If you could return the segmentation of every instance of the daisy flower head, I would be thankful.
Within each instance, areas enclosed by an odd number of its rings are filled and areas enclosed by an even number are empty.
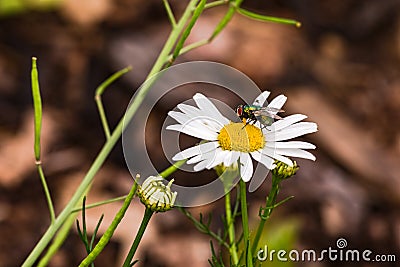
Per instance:
[[[298,141],[285,141],[293,138],[317,131],[317,124],[312,122],[302,122],[307,116],[300,114],[291,115],[276,121],[264,128],[257,120],[253,123],[243,122],[233,122],[223,116],[211,101],[204,95],[197,93],[192,97],[198,107],[185,104],[178,104],[177,108],[181,111],[171,111],[167,114],[179,123],[170,125],[166,129],[176,131],[204,140],[198,145],[186,149],[176,154],[172,159],[179,160],[188,159],[187,164],[194,164],[194,172],[213,168],[221,164],[227,167],[239,163],[240,174],[243,181],[248,182],[253,175],[254,170],[252,158],[271,170],[276,167],[275,159],[293,167],[293,161],[288,157],[297,157],[315,160],[315,156],[304,149],[315,149],[314,144]],[[284,95],[279,95],[266,106],[272,110],[276,113],[280,111],[287,99]],[[264,90],[255,100],[252,105],[263,106],[270,92]]]

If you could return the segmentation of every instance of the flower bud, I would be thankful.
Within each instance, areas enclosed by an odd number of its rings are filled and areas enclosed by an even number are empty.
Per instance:
[[[155,212],[164,212],[170,210],[173,206],[176,198],[177,192],[172,192],[170,188],[174,180],[172,179],[166,186],[163,182],[164,179],[160,176],[150,176],[144,181],[142,185],[138,187],[137,194],[143,204],[148,208]]]
[[[290,166],[280,161],[275,161],[276,168],[272,169],[272,174],[280,179],[286,179],[294,175],[296,175],[295,174],[299,168],[299,167],[296,162],[297,161],[293,161],[293,166]]]

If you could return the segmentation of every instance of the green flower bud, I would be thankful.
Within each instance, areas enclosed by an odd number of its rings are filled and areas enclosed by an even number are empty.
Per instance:
[[[293,166],[290,166],[280,161],[275,161],[276,168],[272,169],[272,174],[280,179],[286,179],[294,175],[296,175],[295,174],[299,168],[299,167],[295,161],[293,161]]]
[[[172,192],[170,188],[174,180],[172,179],[166,186],[163,182],[164,179],[160,176],[150,176],[144,181],[142,185],[138,187],[137,194],[143,204],[148,208],[155,212],[164,212],[170,210],[173,206],[176,198],[177,192]]]

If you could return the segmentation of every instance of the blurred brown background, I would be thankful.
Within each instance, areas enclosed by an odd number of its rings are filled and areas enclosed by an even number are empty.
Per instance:
[[[244,1],[243,6],[258,13],[297,19],[303,23],[300,29],[289,26],[258,22],[236,15],[227,28],[212,44],[188,53],[179,61],[210,60],[225,63],[242,71],[255,81],[262,90],[271,90],[273,96],[283,93],[289,97],[285,110],[289,113],[303,113],[319,124],[319,132],[305,139],[316,144],[316,163],[299,160],[300,170],[296,176],[284,183],[279,199],[292,195],[296,197],[275,211],[272,219],[277,225],[295,221],[295,247],[320,250],[336,246],[337,237],[347,238],[349,248],[370,249],[376,254],[395,254],[399,263],[400,251],[400,134],[399,130],[400,100],[400,0],[334,1],[298,0]],[[49,217],[41,184],[35,169],[33,154],[33,125],[30,74],[31,56],[37,56],[44,112],[42,138],[44,170],[58,211],[64,206],[101,147],[104,137],[93,96],[96,87],[112,73],[128,65],[134,70],[111,86],[103,97],[110,125],[114,126],[122,115],[135,89],[141,84],[165,41],[170,29],[161,1],[127,0],[60,0],[34,1],[0,0],[0,266],[19,266],[48,226]],[[210,256],[208,237],[199,233],[178,210],[154,216],[136,257],[140,259],[141,266],[208,266],[207,260]],[[96,178],[88,203],[126,194],[132,182],[124,161],[120,142]],[[135,202],[109,245],[96,262],[96,266],[118,266],[127,252],[140,222],[143,207]],[[84,256],[84,248],[74,228],[60,251],[51,262],[51,266],[76,266]],[[222,7],[204,12],[188,42],[207,37],[226,9]],[[149,122],[158,129],[170,109],[180,102],[192,97],[195,91],[181,90],[172,100],[160,102]],[[89,229],[93,228],[101,213],[105,213],[101,231],[109,225],[121,203],[116,203],[88,212]],[[269,185],[269,178],[260,189],[250,195],[250,219],[256,221],[259,207],[264,201]],[[159,149],[159,135],[149,135],[148,147],[154,163],[161,170],[168,166]],[[296,266],[398,266],[398,263],[324,262],[300,262]],[[215,227],[222,226],[218,218],[223,211],[223,202],[218,202],[193,210],[193,214],[214,211]],[[239,103],[220,92],[202,91],[235,107]],[[186,1],[171,1],[175,14],[180,14]],[[198,181],[209,176],[208,172],[189,176]],[[176,177],[185,177],[185,173],[178,173]]]

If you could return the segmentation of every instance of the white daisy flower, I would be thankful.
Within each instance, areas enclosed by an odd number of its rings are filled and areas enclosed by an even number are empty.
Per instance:
[[[245,125],[243,122],[232,122],[222,115],[212,102],[202,94],[198,93],[193,96],[197,107],[181,103],[176,106],[181,112],[171,111],[167,114],[179,123],[168,126],[167,130],[173,130],[208,141],[186,149],[174,155],[173,160],[179,160],[188,159],[187,164],[194,164],[194,170],[199,171],[205,169],[210,169],[220,164],[230,166],[239,161],[241,178],[246,182],[250,180],[253,174],[253,167],[252,158],[271,170],[277,166],[273,163],[277,160],[293,167],[293,161],[287,157],[296,157],[315,160],[315,156],[303,149],[316,149],[312,143],[297,141],[284,141],[317,131],[317,124],[310,122],[300,122],[308,117],[301,114],[291,115],[275,122],[268,127],[260,127],[259,123]],[[269,103],[268,107],[278,110],[282,108],[287,98],[283,95],[279,95]],[[266,91],[258,96],[253,103],[262,107],[270,93]]]

